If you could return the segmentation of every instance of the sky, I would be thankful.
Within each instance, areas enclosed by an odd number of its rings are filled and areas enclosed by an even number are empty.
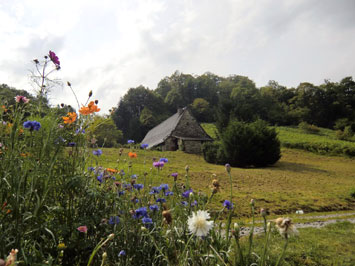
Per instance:
[[[310,82],[319,85],[326,79],[336,82],[347,76],[355,76],[355,0],[175,0],[63,0],[59,1],[45,0],[0,0],[0,83],[35,93],[35,88],[30,78],[30,71],[34,70],[33,59],[42,59],[51,49],[58,55],[61,65],[61,70],[51,74],[50,78],[62,80],[63,86],[53,87],[50,94],[50,103],[54,105],[61,103],[77,106],[74,96],[65,83],[70,81],[80,103],[85,103],[90,90],[93,90],[93,98],[98,100],[103,114],[117,105],[120,99],[130,88],[142,85],[154,90],[161,79],[172,74],[177,70],[183,73],[197,75],[209,72],[225,77],[234,74],[246,76],[253,80],[258,87],[266,85],[270,79],[288,87],[296,87],[302,82]]]

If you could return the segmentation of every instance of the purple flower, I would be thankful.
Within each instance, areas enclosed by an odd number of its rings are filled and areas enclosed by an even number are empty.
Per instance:
[[[161,190],[165,191],[169,190],[169,188],[168,184],[161,184],[160,187]]]
[[[124,176],[125,174],[124,170],[122,169],[119,173],[119,175]]]
[[[168,190],[165,194],[165,196],[168,196],[173,195],[173,192],[169,191]]]
[[[190,206],[193,206],[191,207],[198,205],[198,203],[195,199],[193,202],[192,201]]]
[[[123,250],[121,250],[118,255],[119,257],[124,256],[126,256],[126,252]]]
[[[60,62],[58,57],[54,52],[50,51],[49,52],[49,57],[52,62],[57,66],[60,66]]]
[[[110,217],[110,218],[108,222],[110,225],[118,224],[120,221],[119,217],[117,216],[114,216]]]
[[[141,144],[141,148],[144,149],[145,149],[150,145],[146,144]]]
[[[88,171],[94,171],[95,169],[95,167],[88,167]]]
[[[128,140],[127,142],[128,144],[132,144],[136,141],[132,140]]]
[[[161,189],[160,187],[152,187],[151,191],[148,193],[152,195],[152,194],[156,194],[160,193]]]
[[[139,208],[135,210],[135,215],[134,213],[133,218],[137,219],[138,218],[143,217],[147,217],[147,209],[146,207],[143,207]]]
[[[138,190],[142,189],[144,186],[143,184],[134,184],[133,187]]]
[[[76,134],[82,133],[83,135],[85,132],[85,130],[81,128],[80,128],[76,130]]]
[[[143,224],[147,227],[151,226],[153,223],[152,219],[148,217],[143,217],[142,220]]]
[[[138,175],[135,174],[131,175],[132,180],[133,179],[136,179],[138,177],[136,176]]]
[[[182,193],[182,196],[186,198],[189,198],[190,193],[193,193],[193,190],[191,189],[188,190]]]
[[[99,156],[102,155],[102,150],[100,149],[96,150],[94,150],[93,153],[93,155]]]
[[[121,196],[125,194],[125,191],[119,191],[118,194],[118,196]]]
[[[38,131],[41,127],[41,124],[39,122],[35,121],[27,121],[23,123],[23,127],[29,129],[31,131],[36,130],[34,131]]]
[[[159,169],[163,167],[164,166],[164,162],[162,161],[158,161],[160,162],[153,162],[153,166]]]
[[[103,176],[101,173],[98,177],[97,175],[97,179],[101,184],[103,181]]]
[[[227,208],[229,210],[231,210],[233,207],[233,205],[229,200],[225,200],[223,204],[223,206]]]
[[[179,173],[172,173],[171,176],[175,178],[177,178],[178,174]]]
[[[159,206],[155,204],[153,205],[152,205],[148,208],[150,208],[150,210],[154,211],[158,211],[159,210]]]
[[[188,202],[187,201],[183,201],[180,203],[184,206],[188,206]]]
[[[69,142],[68,145],[70,147],[72,147],[76,146],[76,143],[74,142]]]
[[[156,201],[156,202],[161,203],[165,203],[166,201],[166,199],[162,198],[158,198]]]
[[[166,163],[168,162],[168,159],[166,158],[160,158],[160,160],[158,161]]]

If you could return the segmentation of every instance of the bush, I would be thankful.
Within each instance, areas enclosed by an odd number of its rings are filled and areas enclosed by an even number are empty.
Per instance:
[[[309,124],[306,122],[302,122],[297,126],[305,132],[315,134],[319,133],[320,129],[320,128],[314,125]]]
[[[259,120],[250,124],[236,121],[230,123],[222,135],[222,143],[206,143],[203,147],[203,151],[204,157],[207,162],[221,164],[228,163],[233,166],[238,166],[242,167],[249,166],[254,166],[259,167],[274,164],[281,158],[280,147],[280,143],[277,137],[277,135],[274,129],[269,129],[264,121]]]

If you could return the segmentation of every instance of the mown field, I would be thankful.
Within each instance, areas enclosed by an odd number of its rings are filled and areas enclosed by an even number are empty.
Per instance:
[[[306,212],[319,212],[341,210],[355,210],[355,200],[351,195],[351,191],[355,186],[355,160],[350,158],[319,155],[301,150],[282,148],[282,158],[274,166],[266,168],[232,168],[233,188],[233,198],[236,205],[236,218],[250,216],[249,203],[251,199],[255,199],[257,208],[265,207],[269,209],[271,213],[276,215],[292,213],[300,209]],[[167,183],[172,184],[173,180],[170,174],[174,172],[179,172],[179,182],[185,182],[185,166],[190,165],[189,182],[194,191],[210,195],[212,180],[216,178],[221,182],[221,191],[214,196],[209,207],[216,210],[222,209],[222,202],[227,199],[230,192],[229,187],[229,179],[223,166],[206,163],[202,156],[184,153],[179,151],[173,152],[166,152],[137,150],[138,157],[134,159],[129,159],[127,155],[129,150],[125,149],[120,157],[118,149],[103,149],[103,154],[99,159],[99,164],[108,167],[120,169],[127,169],[128,162],[132,160],[132,166],[131,173],[142,175],[145,171],[149,173],[148,177],[153,179],[153,184]],[[169,161],[160,172],[152,168],[152,158],[167,157]]]

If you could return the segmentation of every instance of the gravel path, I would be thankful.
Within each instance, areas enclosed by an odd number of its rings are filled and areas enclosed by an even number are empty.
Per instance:
[[[296,228],[306,228],[310,227],[315,228],[320,228],[329,224],[332,224],[337,222],[348,221],[352,223],[355,223],[355,218],[345,218],[343,219],[332,219],[324,221],[316,221],[300,223],[296,223],[294,224]],[[352,213],[340,214],[320,215],[318,216],[312,216],[298,217],[298,219],[317,219],[332,218],[348,216],[355,215],[355,212]],[[250,227],[242,227],[240,231],[240,235],[243,236],[248,235],[250,231]],[[259,234],[264,232],[264,231],[263,227],[255,227],[254,230],[254,234]],[[263,221],[258,221],[261,222]]]

